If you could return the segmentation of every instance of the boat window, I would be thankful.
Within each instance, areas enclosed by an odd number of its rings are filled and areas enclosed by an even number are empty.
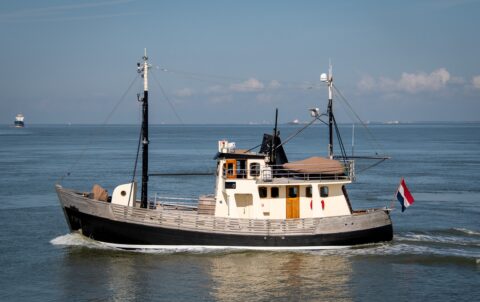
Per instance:
[[[246,178],[246,160],[237,160],[236,165],[236,172],[237,178]]]
[[[323,197],[328,197],[329,195],[329,190],[328,186],[324,186],[320,187],[320,196]]]
[[[288,187],[288,198],[294,198],[298,197],[298,187],[296,186],[290,186],[292,187]]]
[[[311,186],[307,186],[305,189],[305,196],[308,197],[312,197],[312,188]]]
[[[271,187],[271,198],[278,198],[279,196],[279,188],[277,187]]]
[[[234,160],[226,160],[226,168],[225,166],[226,176],[228,178],[236,178],[236,161]]]
[[[260,164],[258,163],[250,163],[250,176],[255,177],[256,177],[260,175]]]
[[[260,198],[266,198],[267,196],[267,187],[259,187],[258,189]]]
[[[228,189],[236,189],[236,182],[225,182],[225,188]]]

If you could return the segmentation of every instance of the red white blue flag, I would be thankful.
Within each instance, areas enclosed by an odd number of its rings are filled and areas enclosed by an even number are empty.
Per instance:
[[[405,182],[403,178],[402,179],[398,188],[397,193],[397,198],[400,203],[402,206],[402,212],[404,212],[406,208],[413,204],[414,203],[414,199],[407,187]]]

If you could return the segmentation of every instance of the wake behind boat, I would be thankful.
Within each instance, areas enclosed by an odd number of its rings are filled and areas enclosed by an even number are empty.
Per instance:
[[[382,208],[353,210],[346,188],[355,178],[354,161],[343,156],[338,161],[333,152],[333,133],[336,124],[333,112],[333,101],[332,94],[333,80],[331,69],[328,76],[324,73],[320,79],[328,84],[329,94],[327,113],[322,115],[317,108],[311,109],[313,120],[307,126],[324,116],[328,118],[329,141],[327,158],[314,157],[295,162],[289,162],[277,130],[277,117],[273,134],[264,134],[259,152],[238,149],[235,143],[224,140],[218,141],[218,152],[215,157],[217,163],[215,189],[212,195],[200,196],[196,206],[166,203],[148,198],[148,59],[145,52],[142,63],[137,65],[144,82],[144,94],[141,100],[143,113],[142,128],[142,181],[140,199],[137,199],[137,182],[118,185],[111,196],[101,186],[95,185],[92,191],[87,193],[56,186],[57,193],[71,232],[79,232],[87,237],[121,248],[198,247],[223,247],[269,249],[311,249],[350,246],[391,240],[394,234],[388,209]]]

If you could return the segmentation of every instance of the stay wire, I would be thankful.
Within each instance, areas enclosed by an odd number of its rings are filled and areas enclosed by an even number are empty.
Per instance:
[[[107,125],[113,115],[125,98],[133,86],[137,81],[139,77],[138,77],[137,73],[130,83],[130,84],[126,90],[122,95],[113,108],[102,123],[100,124],[99,129],[102,130],[104,129],[105,125]],[[60,177],[59,183],[62,183],[65,178],[71,175],[72,171],[83,158],[86,152],[91,146],[93,142],[93,131],[91,131],[89,135],[89,141],[82,150],[80,154],[67,170],[65,174]]]
[[[156,76],[154,72],[150,73],[153,75],[154,80],[159,88],[162,94],[167,101],[172,111],[181,124],[184,125],[184,123],[182,119],[177,112],[173,104],[163,88]]]
[[[162,67],[159,66],[159,69],[164,72],[173,74],[196,80],[200,81],[209,82],[222,85],[224,84],[228,84],[228,81],[245,81],[252,77],[235,77],[223,75],[218,75],[202,73],[184,71]],[[274,81],[285,84],[294,85],[286,88],[292,88],[306,90],[320,87],[319,85],[308,82],[300,83],[302,82],[297,82],[281,80],[277,80],[258,78],[254,77],[254,78],[258,80],[266,83],[270,83]],[[267,90],[269,89],[268,85],[263,89]]]
[[[143,131],[143,127],[140,127],[140,133],[137,146],[137,150],[136,155],[133,172],[132,179],[132,184],[135,180],[137,167],[139,155],[140,148],[142,139]]]
[[[153,71],[151,74],[152,74],[154,80],[161,92],[163,96],[169,105],[172,111],[180,123],[181,125],[185,125],[184,121],[183,120],[180,116],[175,108],[175,107],[160,83],[160,82]],[[200,152],[196,146],[193,146],[193,147],[198,154],[200,154]]]
[[[370,130],[360,117],[358,115],[350,104],[346,98],[334,84],[333,86],[334,88],[340,97],[340,98],[348,107],[355,116],[356,118],[364,128],[374,143],[375,143],[377,148],[381,150],[385,155],[386,153],[383,147],[378,141]]]
[[[303,127],[300,129],[295,133],[291,135],[283,142],[280,145],[276,146],[275,150],[286,144],[292,139],[298,135],[302,132],[307,128],[313,124],[314,122],[318,120],[324,123],[326,123],[319,118],[323,115],[318,116],[320,117],[316,117],[311,121]]]
[[[341,151],[343,160],[346,161],[347,156],[346,153],[344,146],[343,141],[340,134],[336,120],[334,116],[333,115],[333,120],[336,134],[337,138]]]
[[[130,200],[132,196],[132,191],[135,180],[137,167],[139,155],[140,148],[143,134],[143,128],[144,127],[140,126],[140,132],[138,142],[137,149],[134,166],[131,184],[130,187],[130,192],[128,202],[128,206],[130,206]],[[135,196],[134,197],[135,199]]]

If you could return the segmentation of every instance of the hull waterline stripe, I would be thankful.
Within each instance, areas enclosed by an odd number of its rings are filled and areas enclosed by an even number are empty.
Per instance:
[[[220,250],[248,250],[271,251],[315,250],[342,249],[350,248],[353,246],[308,246],[286,247],[288,246],[280,247],[256,246],[222,246],[200,245],[141,245],[119,244],[110,243],[99,241],[103,245],[110,247],[122,249],[143,250],[182,250],[197,249]]]

